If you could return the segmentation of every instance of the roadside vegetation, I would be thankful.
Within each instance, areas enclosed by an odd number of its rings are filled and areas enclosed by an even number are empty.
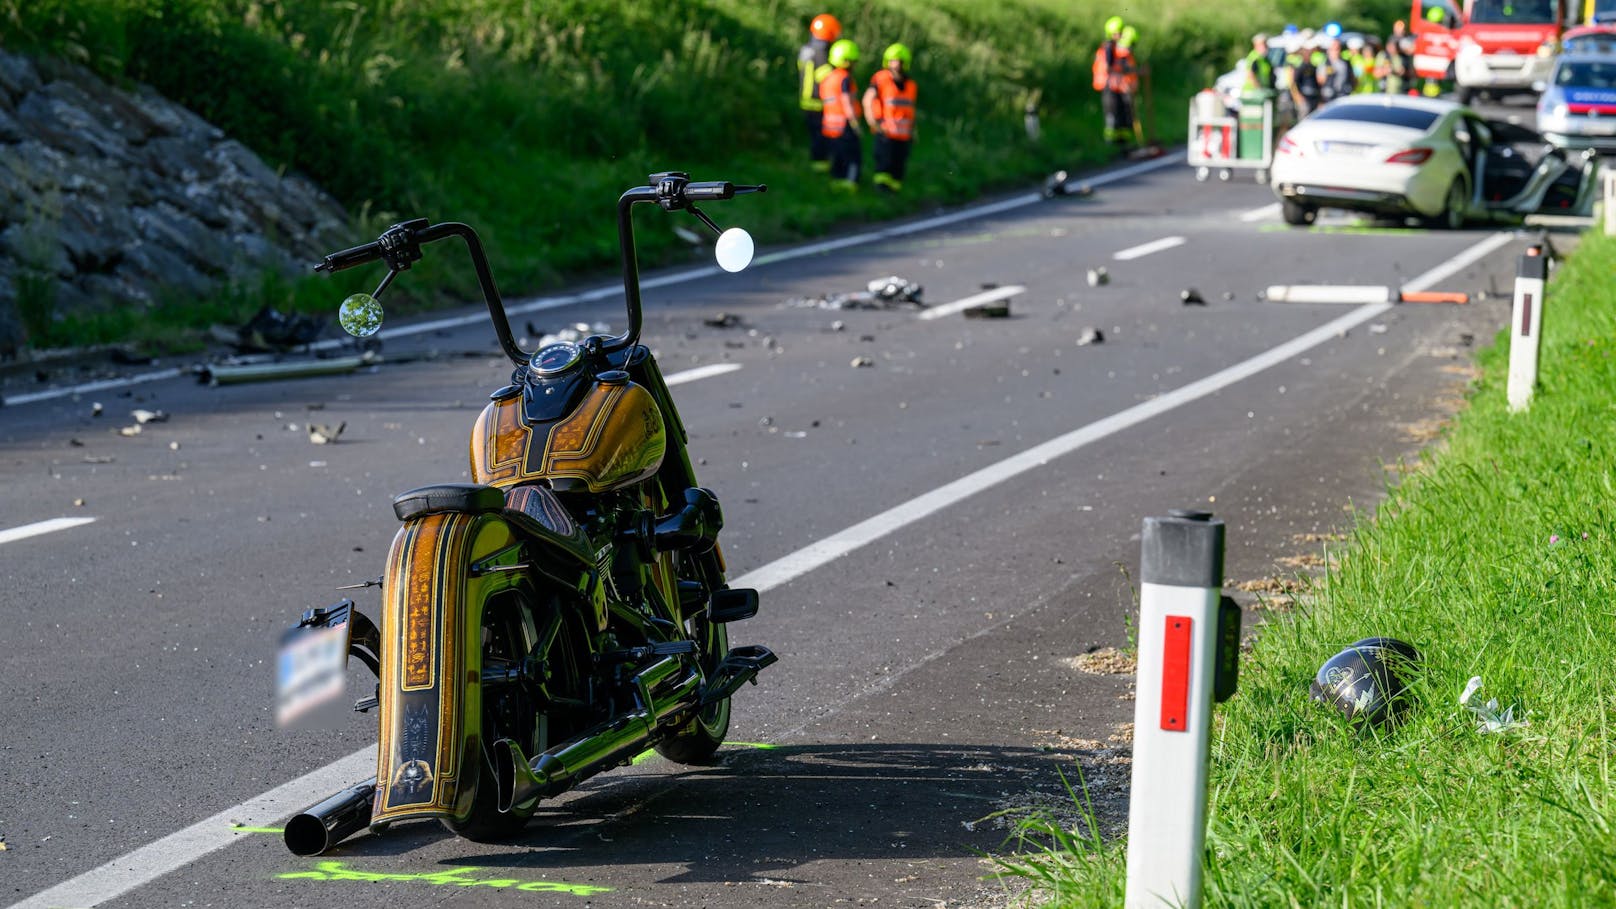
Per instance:
[[[1373,515],[1361,514],[1351,540],[1328,554],[1336,564],[1290,614],[1263,625],[1241,667],[1240,692],[1215,711],[1204,904],[1211,906],[1499,906],[1576,907],[1616,905],[1616,797],[1612,777],[1616,675],[1616,433],[1612,432],[1611,388],[1616,388],[1616,241],[1591,233],[1551,282],[1545,310],[1539,390],[1528,413],[1506,412],[1507,341],[1485,351],[1468,408]],[[1352,728],[1334,711],[1308,701],[1308,685],[1321,662],[1359,638],[1390,635],[1415,644],[1423,658],[1407,722],[1386,732]],[[1047,818],[1031,818],[1022,825],[1024,859],[1006,863],[1006,872],[1036,880],[1040,897],[1055,906],[1120,905],[1126,845],[1109,830],[1070,832]],[[1458,704],[1469,679],[1483,680],[1472,706],[1495,698],[1525,725],[1481,734],[1476,716]]]
[[[1348,8],[1338,0],[1234,1],[1160,0],[1122,9],[1094,0],[933,0],[868,0],[854,7],[807,0],[24,0],[0,0],[0,44],[78,61],[113,79],[143,81],[201,114],[278,166],[302,170],[339,198],[353,215],[356,241],[406,216],[468,221],[482,232],[506,294],[532,294],[614,264],[613,204],[618,193],[657,169],[769,184],[771,191],[714,213],[772,244],[954,203],[1110,158],[1099,137],[1100,111],[1088,71],[1104,17],[1119,12],[1137,25],[1152,101],[1141,106],[1146,131],[1166,142],[1183,139],[1186,99],[1246,52],[1250,31],[1332,19],[1380,31],[1401,9],[1387,0]],[[902,197],[832,195],[808,168],[795,90],[795,54],[813,14],[835,12],[864,53],[856,77],[865,85],[885,45],[901,39],[914,49],[921,110],[916,147]],[[267,301],[293,310],[320,307],[375,278],[369,275],[326,282],[251,282],[197,308],[178,301],[151,315],[183,325]],[[394,295],[394,307],[410,292],[423,307],[463,299],[471,290],[459,263],[442,256]],[[664,223],[643,236],[646,264],[673,262],[691,255]],[[1029,102],[1040,111],[1040,135],[1030,140],[1023,121]],[[115,334],[138,326],[111,322],[76,330]]]

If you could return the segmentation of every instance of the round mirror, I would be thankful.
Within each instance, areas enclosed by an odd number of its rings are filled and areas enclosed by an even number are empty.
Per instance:
[[[753,238],[742,228],[731,228],[724,231],[719,237],[715,245],[716,258],[720,267],[729,272],[738,272],[744,269],[751,263],[754,252]]]
[[[368,293],[358,293],[350,296],[343,301],[339,308],[338,319],[343,329],[352,336],[363,338],[372,336],[380,329],[383,319],[383,309],[378,300]]]

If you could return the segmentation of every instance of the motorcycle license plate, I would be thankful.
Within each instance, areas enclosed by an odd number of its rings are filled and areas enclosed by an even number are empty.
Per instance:
[[[346,659],[349,645],[349,622],[330,627],[292,629],[282,640],[277,662],[277,722],[284,726],[319,706],[330,702],[341,696],[345,688]]]

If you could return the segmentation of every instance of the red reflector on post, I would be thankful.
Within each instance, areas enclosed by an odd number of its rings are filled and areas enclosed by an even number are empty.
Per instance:
[[[1187,721],[1193,621],[1189,616],[1168,615],[1165,619],[1162,672],[1161,715],[1161,730],[1182,732],[1187,730]]]

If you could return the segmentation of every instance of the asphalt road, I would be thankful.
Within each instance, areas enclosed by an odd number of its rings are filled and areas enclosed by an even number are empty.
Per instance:
[[[521,839],[498,847],[457,840],[430,822],[359,837],[322,859],[296,859],[267,828],[330,791],[365,777],[366,718],[332,729],[278,730],[272,719],[273,652],[278,633],[305,608],[335,601],[334,586],[376,577],[396,526],[389,497],[413,486],[465,479],[468,431],[487,394],[508,376],[485,327],[458,328],[388,342],[388,354],[435,349],[441,357],[329,378],[214,388],[178,379],[0,408],[0,530],[68,516],[94,521],[0,544],[0,837],[0,904],[88,906],[384,906],[401,900],[453,905],[949,906],[1005,903],[985,855],[1003,849],[1013,813],[1043,806],[1073,818],[1059,775],[1082,767],[1103,829],[1114,833],[1127,814],[1129,676],[1079,671],[1074,656],[1128,643],[1141,519],[1179,506],[1207,507],[1228,523],[1227,577],[1234,583],[1305,574],[1387,483],[1461,401],[1471,354],[1505,324],[1519,237],[1362,228],[1334,217],[1309,230],[1284,229],[1267,188],[1247,183],[1195,184],[1187,166],[1169,165],[1072,197],[759,265],[742,274],[666,284],[647,293],[647,334],[668,374],[721,363],[739,368],[675,387],[702,478],[724,501],[729,566],[766,587],[760,616],[731,628],[733,643],[767,643],[782,659],[736,697],[731,746],[715,768],[683,768],[656,758],[596,778],[545,807]],[[920,282],[933,307],[1000,285],[1023,285],[1007,319],[924,318],[913,308],[838,311],[790,302],[853,289],[890,274]],[[1468,307],[1275,304],[1257,297],[1271,283],[1405,284],[1489,294]],[[622,317],[609,299],[517,317],[540,330]],[[803,551],[862,523],[861,543],[821,566]],[[137,406],[171,415],[131,437],[118,434]],[[310,445],[306,424],[346,424],[336,445]],[[726,224],[745,224],[744,199],[713,211]],[[1090,288],[1084,271],[1104,265],[1111,283]],[[728,329],[703,324],[723,312],[740,320]],[[346,764],[261,798],[342,758]],[[1207,305],[1180,302],[1193,286]],[[1013,457],[1048,443],[1028,464]]]

